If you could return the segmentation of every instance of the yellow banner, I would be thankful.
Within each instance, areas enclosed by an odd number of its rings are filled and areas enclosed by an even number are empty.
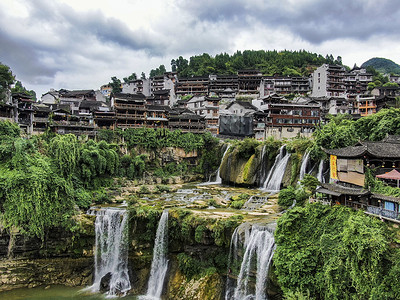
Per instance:
[[[338,180],[337,167],[337,156],[333,155],[330,155],[330,178]]]

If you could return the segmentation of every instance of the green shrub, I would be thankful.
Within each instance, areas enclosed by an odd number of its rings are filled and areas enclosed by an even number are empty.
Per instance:
[[[149,194],[151,193],[148,187],[144,185],[142,185],[139,189],[139,194]]]
[[[238,201],[233,201],[231,202],[229,207],[235,209],[241,209],[245,203],[247,201],[245,200],[236,200]]]
[[[285,189],[283,189],[279,192],[278,201],[278,205],[285,209],[292,205],[294,199],[295,200],[297,201],[296,198],[295,188],[291,186],[290,186]]]
[[[91,194],[87,191],[81,188],[79,189],[77,189],[75,193],[75,202],[78,206],[78,207],[86,209],[89,208],[92,202],[92,198]]]
[[[199,274],[201,270],[201,266],[199,262],[188,255],[184,253],[179,253],[177,256],[179,270],[189,279],[193,278],[194,276]]]
[[[156,190],[160,193],[166,192],[170,192],[170,187],[167,185],[157,185],[156,188]]]

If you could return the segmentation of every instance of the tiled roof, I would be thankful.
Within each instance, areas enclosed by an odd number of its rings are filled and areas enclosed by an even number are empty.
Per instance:
[[[371,192],[362,188],[361,189],[357,188],[346,187],[341,185],[335,184],[329,184],[321,183],[322,187],[328,190],[336,193],[342,195],[350,195],[359,196],[371,194],[369,193]]]
[[[323,149],[326,153],[340,157],[344,157],[351,158],[360,157],[367,154],[374,157],[381,158],[389,158],[400,157],[400,146],[399,137],[392,137],[379,142],[361,141],[355,146],[349,146],[344,148],[334,149]]]

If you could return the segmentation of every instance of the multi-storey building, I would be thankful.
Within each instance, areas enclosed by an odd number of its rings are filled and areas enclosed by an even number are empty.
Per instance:
[[[346,97],[346,90],[344,82],[345,74],[345,67],[338,65],[334,65],[324,64],[316,69],[313,74],[312,77],[313,86],[312,91],[312,97]]]
[[[206,125],[207,130],[214,134],[218,134],[219,116],[219,105],[220,97],[195,96],[185,103],[185,107],[192,111],[196,114],[205,117]]]
[[[111,106],[113,107],[116,114],[116,126],[122,128],[137,127],[141,127],[145,126],[146,122],[146,113],[147,109],[145,101],[145,96],[142,94],[134,94],[114,93],[111,98]]]
[[[191,111],[186,109],[175,109],[170,111],[169,116],[168,128],[171,130],[181,130],[182,132],[203,133],[206,127],[205,117],[195,114]]]
[[[175,89],[175,93],[177,96],[194,95],[208,95],[209,79],[208,77],[190,77],[188,78],[179,78],[178,82],[176,82]]]
[[[227,90],[235,92],[237,92],[239,88],[239,84],[238,77],[237,75],[210,75],[209,78],[209,91],[210,95],[214,95],[221,96],[219,95],[224,94]]]
[[[361,116],[366,116],[377,113],[377,107],[375,97],[370,95],[358,95],[356,99],[356,107],[354,111],[354,113],[356,113],[360,115]]]
[[[264,112],[268,115],[267,120],[266,137],[271,135],[280,138],[284,138],[294,137],[298,135],[306,136],[311,134],[314,130],[316,125],[320,123],[321,119],[321,111],[319,105],[307,103],[302,104],[292,103],[270,103],[268,106],[268,110]]]
[[[95,127],[93,118],[91,114],[83,115],[82,116],[77,113],[71,113],[69,104],[60,104],[53,107],[52,115],[52,119],[49,125],[52,131],[61,134],[72,134],[79,135],[96,136]]]
[[[239,70],[238,73],[238,77],[239,91],[240,93],[251,94],[255,94],[259,93],[261,81],[262,79],[262,74],[260,71],[256,70]]]
[[[142,94],[146,96],[150,96],[151,94],[151,83],[150,79],[138,79],[136,80],[130,81],[122,85],[122,93],[127,94]]]
[[[146,107],[147,108],[146,115],[146,122],[145,127],[150,128],[167,128],[168,126],[168,115],[170,110],[170,106],[160,105],[151,105],[147,104]]]
[[[310,80],[306,77],[294,77],[272,76],[264,76],[261,82],[260,93],[260,97],[267,96],[273,94],[279,94],[283,95],[288,94],[299,94],[306,95],[311,89]]]
[[[27,134],[31,134],[33,131],[33,102],[32,97],[26,94],[22,93],[12,93],[12,98],[13,114],[14,122],[18,123],[20,128]]]
[[[344,82],[346,90],[347,97],[350,99],[354,99],[359,95],[365,94],[367,92],[368,88],[368,83],[372,82],[372,74],[367,73],[365,69],[356,67],[349,72],[345,74]]]
[[[51,109],[50,105],[47,105],[42,103],[40,104],[33,104],[34,113],[33,118],[33,132],[38,133],[42,133],[48,128],[49,120],[49,115],[51,111]]]

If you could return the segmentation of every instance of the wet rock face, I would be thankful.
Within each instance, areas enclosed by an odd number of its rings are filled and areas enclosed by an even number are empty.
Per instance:
[[[110,271],[106,275],[101,278],[100,285],[100,291],[101,293],[105,293],[109,291],[110,287],[110,281],[112,276]]]
[[[64,258],[42,259],[29,260],[25,259],[20,260],[0,260],[0,292],[17,288],[26,287],[35,287],[45,285],[86,286],[92,284],[93,260],[92,256],[87,258]]]

